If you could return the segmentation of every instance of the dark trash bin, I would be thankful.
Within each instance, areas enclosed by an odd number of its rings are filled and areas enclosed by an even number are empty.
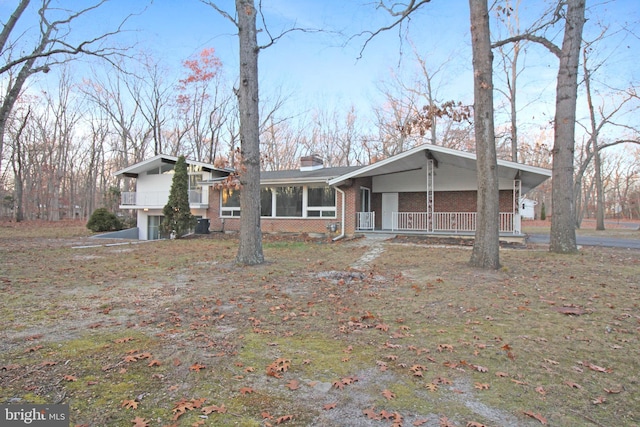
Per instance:
[[[201,218],[197,220],[197,222],[195,230],[195,234],[209,234],[210,220],[205,218]]]

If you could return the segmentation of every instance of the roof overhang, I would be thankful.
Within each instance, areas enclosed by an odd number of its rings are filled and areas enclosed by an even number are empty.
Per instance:
[[[448,165],[476,171],[477,159],[475,154],[429,144],[425,144],[343,175],[328,180],[328,185],[338,186],[353,178],[370,177],[397,173],[420,169],[426,165],[428,160],[433,160],[435,168],[442,168]],[[524,194],[539,185],[551,176],[552,172],[546,169],[498,159],[498,177],[508,179],[519,179],[522,184],[522,190]]]
[[[139,174],[143,173],[154,168],[160,167],[163,164],[176,164],[178,157],[161,154],[129,166],[114,173],[114,176],[123,176],[137,178]],[[231,173],[233,169],[217,168],[210,164],[186,159],[187,165],[199,167],[203,170],[209,172],[217,171],[224,173]]]

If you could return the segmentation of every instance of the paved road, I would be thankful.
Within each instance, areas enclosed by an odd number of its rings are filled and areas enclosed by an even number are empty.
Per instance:
[[[615,247],[635,249],[640,249],[640,239],[627,239],[608,237],[576,236],[577,245],[588,246],[594,246]],[[549,243],[549,234],[528,234],[528,242],[544,244]]]

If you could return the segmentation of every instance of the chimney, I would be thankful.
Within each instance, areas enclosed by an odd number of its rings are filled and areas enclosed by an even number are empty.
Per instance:
[[[300,158],[300,171],[310,171],[319,169],[323,168],[323,159],[317,154],[313,154],[308,156],[304,156]]]

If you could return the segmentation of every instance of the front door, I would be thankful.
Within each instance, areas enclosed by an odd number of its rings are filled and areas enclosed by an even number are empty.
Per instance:
[[[163,221],[164,216],[158,216],[150,215],[148,217],[147,236],[147,240],[157,240],[161,238],[160,227]]]
[[[398,193],[382,193],[382,229],[387,230],[394,228],[394,215],[398,210]]]

